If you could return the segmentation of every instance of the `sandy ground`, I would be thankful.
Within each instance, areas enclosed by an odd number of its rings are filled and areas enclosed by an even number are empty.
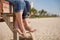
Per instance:
[[[35,40],[60,40],[60,17],[55,17],[57,18],[34,18],[29,20],[31,25],[32,25],[32,27],[37,29],[36,33],[35,31],[34,34]],[[11,31],[5,22],[0,22],[0,40],[8,40],[12,39],[12,32]]]

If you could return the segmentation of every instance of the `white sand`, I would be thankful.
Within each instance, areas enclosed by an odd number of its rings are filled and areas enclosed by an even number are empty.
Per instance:
[[[60,17],[55,17],[57,18],[38,18],[30,19],[30,23],[32,26],[32,27],[37,29],[37,31],[33,34],[35,34],[34,37],[35,35],[35,40],[60,40]],[[8,27],[7,26],[5,22],[0,22],[0,33],[1,37],[0,35],[0,40],[4,40],[4,38],[7,40],[9,40],[7,38],[11,39],[10,38],[12,37],[12,33]],[[4,29],[3,30],[3,28],[4,28]],[[10,36],[9,37],[9,35],[10,35]]]

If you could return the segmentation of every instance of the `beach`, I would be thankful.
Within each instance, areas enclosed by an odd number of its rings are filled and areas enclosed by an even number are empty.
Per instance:
[[[50,18],[31,18],[29,19],[31,26],[31,27],[36,29],[36,32],[32,33],[34,34],[34,39],[37,40],[60,40],[60,17],[52,17]],[[13,39],[13,34],[11,30],[9,28],[5,22],[0,22],[0,40],[9,40]]]

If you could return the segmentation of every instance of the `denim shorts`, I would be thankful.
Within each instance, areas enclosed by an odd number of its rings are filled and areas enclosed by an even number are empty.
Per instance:
[[[14,12],[20,12],[18,11],[24,10],[25,4],[24,2],[18,1],[14,1],[13,4],[13,8]]]
[[[16,12],[23,10],[24,10],[25,4],[25,2],[23,1],[19,1],[7,0],[9,2],[13,5],[13,11]]]
[[[25,1],[25,7],[23,13],[23,18],[28,18],[30,14],[30,5],[29,1]]]
[[[23,10],[23,16],[22,14],[23,19],[28,17],[29,15],[30,8],[29,3],[30,2],[24,1],[26,2],[20,1],[9,1],[13,6],[13,8],[14,12],[18,12],[22,10]]]

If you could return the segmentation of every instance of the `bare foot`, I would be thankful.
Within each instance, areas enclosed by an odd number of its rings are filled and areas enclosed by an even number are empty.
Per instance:
[[[35,29],[30,29],[27,31],[31,32],[35,32],[37,30]]]
[[[30,27],[25,28],[30,32],[35,32],[36,30],[37,29],[33,29]]]
[[[20,30],[19,28],[14,28],[13,31],[15,31],[19,33],[19,34],[23,34]]]
[[[28,38],[28,37],[27,33],[22,33],[19,28],[15,28],[14,31],[18,32],[20,37],[24,38]]]
[[[29,38],[31,36],[27,33],[23,33],[22,36],[24,38]]]

